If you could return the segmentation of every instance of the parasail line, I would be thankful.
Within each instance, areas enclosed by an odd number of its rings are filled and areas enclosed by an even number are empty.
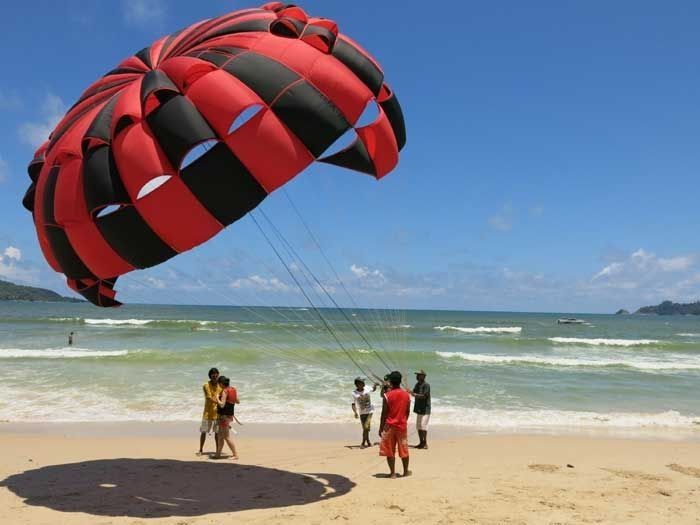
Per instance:
[[[275,354],[276,357],[283,359],[293,364],[298,365],[300,361],[313,365],[319,365],[318,361],[277,343],[270,339],[254,334],[249,334],[241,333],[240,337],[254,339],[263,344],[263,349],[268,350],[277,350],[282,354],[287,353],[297,358],[298,361],[284,355]],[[252,309],[246,306],[236,304],[226,296],[209,287],[205,287],[209,291],[215,293],[224,299],[233,306],[242,308],[266,322],[273,322],[272,318],[266,317]],[[138,282],[145,287],[155,289],[155,286],[136,277],[134,273],[130,273],[128,277]],[[331,360],[328,360],[326,364],[332,368],[340,370],[339,366]],[[172,268],[176,273],[180,273],[185,276],[191,279],[185,272],[176,268]],[[201,306],[208,306],[205,302],[195,300]],[[313,347],[317,343],[307,339],[306,343],[311,343]],[[291,330],[284,328],[285,331],[294,334]],[[172,294],[173,297],[178,297],[172,292],[167,292]]]
[[[339,275],[337,271],[326,254],[320,243],[308,224],[303,217],[300,211],[292,199],[286,188],[281,188],[290,205],[307,232],[312,241],[319,251],[322,257],[340,285],[350,300],[355,309],[359,311],[361,310],[354,298]],[[388,354],[388,352],[381,341],[381,337],[377,335],[377,341],[382,348],[387,354],[387,358],[392,364],[394,368],[399,369],[400,368]],[[371,309],[370,312],[378,324],[387,324],[384,320],[380,318],[381,314],[373,314]]]
[[[304,289],[279,252],[254,216],[253,211],[249,215],[278,258],[302,293],[309,303],[312,308],[339,346],[346,354],[357,368],[365,375],[377,378],[376,374],[372,373],[368,374],[359,364],[344,346],[336,334],[332,329],[318,308],[313,303]]]
[[[330,294],[313,272],[276,227],[264,212],[260,210],[266,220],[275,233],[275,234],[290,258],[298,260],[302,264],[301,273],[307,281],[308,286],[313,289],[320,301],[321,299],[312,283],[310,282],[306,272],[311,275],[317,287],[321,289],[334,305],[336,310],[340,311],[343,316],[353,329],[358,333],[370,350],[376,354],[380,359],[385,367],[389,370],[392,369],[381,358],[368,340],[364,336],[353,321],[349,318],[342,308],[336,303]]]
[[[304,267],[309,273],[319,287],[355,330],[365,343],[376,355],[389,372],[392,368],[382,357],[365,336],[356,324],[343,308],[341,308],[332,296],[323,285],[281,233],[267,216],[264,211],[260,210],[260,212],[273,229],[280,240]]]

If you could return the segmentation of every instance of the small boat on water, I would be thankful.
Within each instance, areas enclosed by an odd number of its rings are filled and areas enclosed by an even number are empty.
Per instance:
[[[584,324],[585,322],[584,320],[573,318],[561,318],[557,320],[557,324]]]

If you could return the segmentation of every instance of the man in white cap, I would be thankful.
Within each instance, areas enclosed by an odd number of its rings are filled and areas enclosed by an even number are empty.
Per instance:
[[[353,400],[351,405],[355,418],[360,420],[362,426],[363,432],[362,442],[360,448],[371,447],[372,445],[369,439],[371,420],[374,408],[371,402],[370,393],[376,391],[377,386],[375,383],[373,388],[366,386],[363,378],[357,377],[354,381],[356,389],[352,392]]]
[[[425,371],[421,369],[415,373],[417,381],[411,394],[415,398],[413,412],[416,413],[416,424],[420,442],[416,447],[418,449],[428,449],[427,436],[428,425],[431,412],[431,402],[430,385],[425,381],[426,375]]]

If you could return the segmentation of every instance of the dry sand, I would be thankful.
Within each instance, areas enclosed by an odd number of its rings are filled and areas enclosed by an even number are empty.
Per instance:
[[[394,480],[386,479],[387,468],[376,447],[369,449],[348,448],[360,437],[355,427],[289,426],[245,426],[236,437],[241,460],[215,460],[195,456],[196,425],[23,425],[1,424],[0,429],[0,524],[74,524],[78,525],[141,524],[297,523],[302,524],[403,522],[408,523],[700,523],[700,443],[690,441],[642,440],[565,436],[523,435],[456,435],[448,429],[437,429],[429,451],[411,450],[412,477]]]

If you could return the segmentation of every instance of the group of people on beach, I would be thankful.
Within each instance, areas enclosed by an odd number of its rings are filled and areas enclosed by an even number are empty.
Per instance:
[[[415,398],[413,411],[416,415],[416,423],[419,441],[415,448],[420,449],[428,449],[427,434],[431,410],[430,385],[425,381],[427,373],[420,369],[416,374],[416,383],[413,390],[402,388],[402,373],[394,371],[385,376],[382,383],[376,383],[370,388],[361,377],[355,378],[355,389],[352,393],[352,408],[355,418],[360,420],[362,428],[362,439],[361,448],[372,446],[370,439],[371,421],[374,410],[370,395],[381,385],[382,407],[379,430],[380,442],[380,456],[386,457],[391,478],[396,478],[395,459],[397,452],[403,464],[403,477],[411,474],[409,468],[408,421],[410,415],[411,397]]]
[[[240,403],[237,391],[230,383],[230,379],[220,374],[218,368],[211,368],[208,373],[209,380],[203,386],[203,390],[205,402],[202,422],[200,428],[200,443],[198,455],[202,455],[207,434],[213,432],[217,450],[211,459],[223,459],[222,451],[225,442],[230,449],[233,459],[238,459],[234,441],[231,436],[233,421],[237,421],[235,415],[235,405]]]
[[[431,410],[431,400],[430,385],[425,381],[427,373],[423,370],[416,371],[416,384],[412,390],[402,387],[402,374],[396,370],[386,375],[383,382],[368,386],[363,378],[359,377],[354,379],[355,389],[352,393],[352,408],[355,418],[360,420],[362,428],[362,442],[359,448],[367,448],[373,445],[370,439],[371,422],[374,409],[371,398],[371,393],[381,386],[382,408],[379,430],[380,442],[380,456],[386,457],[391,478],[396,478],[395,461],[397,453],[403,463],[403,476],[409,476],[408,420],[410,415],[411,397],[414,398],[413,411],[416,415],[416,424],[419,440],[416,449],[428,449],[427,434]],[[229,446],[233,459],[239,459],[231,434],[233,421],[238,422],[234,413],[236,404],[240,402],[236,389],[230,385],[230,380],[219,373],[218,369],[211,368],[208,374],[209,380],[203,385],[204,409],[200,432],[199,455],[202,455],[207,434],[213,432],[216,444],[216,453],[210,456],[214,459],[221,459],[224,442]]]

